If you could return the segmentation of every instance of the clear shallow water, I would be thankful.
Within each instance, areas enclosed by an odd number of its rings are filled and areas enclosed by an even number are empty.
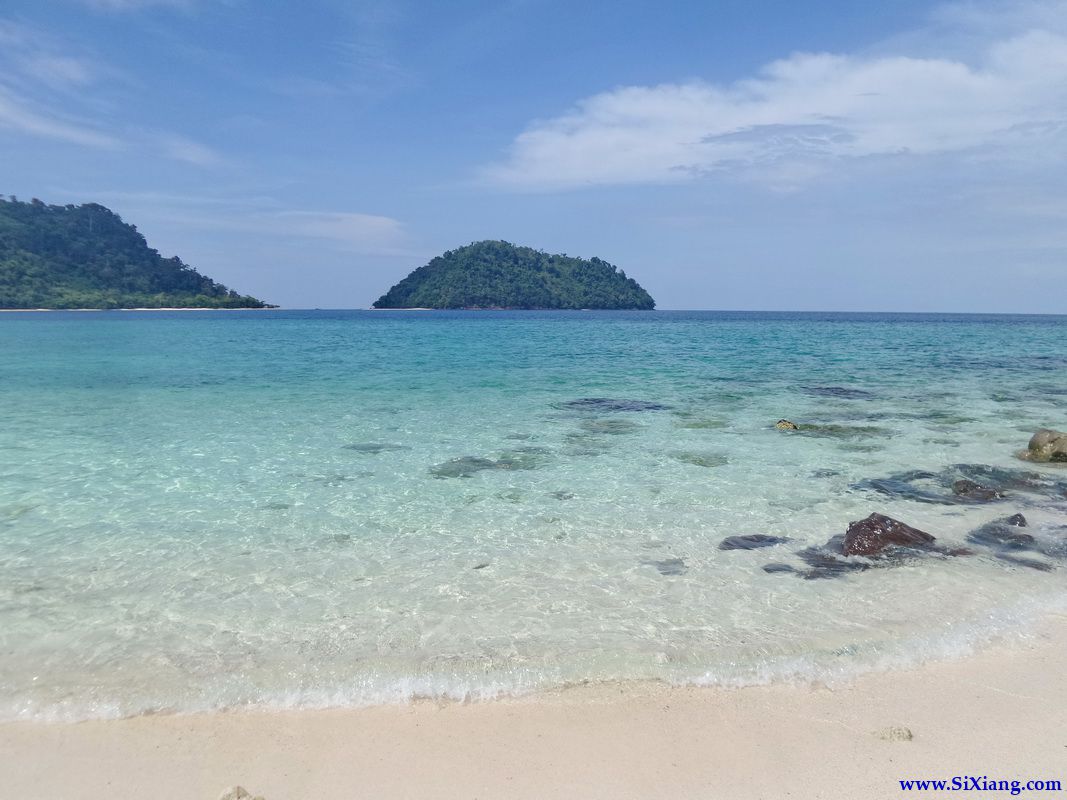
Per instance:
[[[379,703],[416,696],[485,697],[585,681],[654,678],[675,682],[740,684],[779,679],[825,680],[957,653],[1067,602],[1067,568],[1039,572],[980,553],[969,558],[929,559],[823,581],[762,572],[767,562],[799,563],[796,550],[823,542],[874,510],[890,514],[958,546],[970,530],[996,517],[1023,510],[1038,535],[1056,536],[1067,500],[1025,497],[987,506],[935,506],[852,488],[860,480],[963,463],[1026,467],[1012,457],[1037,426],[1067,427],[1067,317],[1016,317],[703,313],[280,312],[7,314],[0,325],[0,718],[80,718],[254,704],[275,707]],[[724,536],[754,533],[788,536],[795,541],[763,551],[719,551]],[[780,418],[844,426],[831,436],[796,435],[772,428]],[[567,405],[580,398],[622,398],[667,406],[643,411]],[[450,477],[483,462],[448,463],[461,458],[485,459],[499,466]],[[870,395],[842,398],[817,387],[845,387]],[[1066,479],[1067,469],[1035,468]]]

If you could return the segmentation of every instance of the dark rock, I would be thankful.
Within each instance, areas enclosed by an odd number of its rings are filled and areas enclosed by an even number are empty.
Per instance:
[[[832,386],[816,386],[814,387],[804,387],[804,391],[812,396],[823,397],[833,397],[847,399],[869,399],[875,396],[871,393],[866,391],[844,387]]]
[[[877,513],[873,513],[863,520],[851,523],[844,537],[842,551],[844,555],[872,556],[880,553],[889,547],[926,548],[935,542],[934,536],[892,518]]]
[[[554,497],[559,500],[568,500],[573,499],[576,495],[572,492],[564,490],[560,490],[549,493]]]
[[[1029,526],[1023,514],[1015,514],[1008,517],[995,520],[985,524],[968,534],[967,541],[976,544],[999,549],[1024,550],[1030,550],[1035,548],[1037,539],[1032,535],[1018,529]]]
[[[874,491],[887,496],[927,503],[944,504],[952,505],[963,501],[959,498],[951,495],[946,495],[943,491],[924,489],[914,485],[920,481],[933,481],[938,478],[938,474],[916,470],[898,474],[885,478],[879,478],[867,479],[853,484],[853,488]]]
[[[1055,568],[1052,564],[1034,559],[1016,556],[1002,553],[997,556],[998,559],[1007,562],[1032,569],[1045,572],[1052,572]]]
[[[961,497],[978,502],[984,502],[999,499],[1003,497],[1001,493],[994,489],[982,486],[968,479],[959,479],[952,484],[952,493],[956,496]]]
[[[820,469],[812,472],[811,476],[815,478],[826,478],[835,477],[841,475],[840,471],[828,469]]]
[[[937,545],[932,535],[881,514],[873,513],[863,520],[851,523],[845,534],[831,537],[825,545],[809,547],[797,552],[797,556],[808,566],[808,570],[799,570],[780,564],[765,565],[764,570],[768,572],[790,572],[808,580],[836,578],[850,573],[894,566],[919,557],[945,557],[971,555],[971,551],[965,548],[945,548]]]
[[[654,402],[640,400],[605,398],[593,397],[595,398],[582,398],[566,402],[563,406],[570,409],[597,412],[632,412],[670,410],[670,406]]]
[[[797,553],[801,560],[812,569],[805,571],[798,571],[798,575],[806,579],[825,579],[839,577],[851,572],[864,571],[872,567],[871,563],[849,560],[843,557],[843,536],[839,535],[831,538],[823,547],[809,547],[802,550]]]
[[[684,559],[673,557],[661,560],[649,560],[641,561],[642,565],[654,567],[661,575],[668,576],[677,576],[685,574],[688,569]]]
[[[782,563],[769,563],[762,567],[763,571],[771,574],[780,573],[795,573],[797,572],[796,568],[788,564]]]
[[[785,419],[780,419],[775,425],[776,428],[780,430],[799,430],[799,426],[795,423],[789,420]]]
[[[1029,441],[1027,450],[1017,454],[1023,459],[1038,462],[1067,463],[1067,433],[1050,429],[1040,429],[1033,435]]]
[[[788,537],[780,537],[762,534],[754,534],[752,535],[741,535],[728,537],[721,542],[718,549],[723,550],[750,550],[774,546],[791,541]]]
[[[497,462],[491,459],[476,457],[467,456],[449,460],[430,469],[431,474],[438,478],[453,478],[457,477],[464,478],[473,476],[476,472],[497,468]]]

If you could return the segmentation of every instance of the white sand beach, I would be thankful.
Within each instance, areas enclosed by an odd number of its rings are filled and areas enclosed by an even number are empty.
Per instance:
[[[964,660],[929,664],[914,670],[869,675],[836,689],[790,685],[737,689],[672,688],[653,684],[608,684],[495,702],[438,705],[431,703],[349,710],[165,715],[72,724],[9,723],[0,726],[0,770],[5,798],[212,800],[234,784],[270,800],[317,800],[321,798],[721,798],[887,798],[903,796],[900,779],[969,776],[999,780],[1067,779],[1067,617],[1047,621],[1022,642],[996,647]]]

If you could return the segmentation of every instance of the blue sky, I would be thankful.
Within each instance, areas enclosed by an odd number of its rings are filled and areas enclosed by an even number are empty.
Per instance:
[[[363,307],[432,255],[474,240],[493,238],[614,262],[650,290],[661,308],[1067,312],[1067,0],[945,3],[765,2],[487,2],[190,0],[7,0],[0,12],[0,192],[57,203],[100,201],[133,222],[164,255],[176,255],[234,288],[289,307]]]

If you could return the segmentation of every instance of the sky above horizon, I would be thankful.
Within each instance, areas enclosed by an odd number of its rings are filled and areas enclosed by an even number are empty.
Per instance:
[[[9,0],[0,11],[0,193],[60,204],[99,201],[136,225],[165,256],[176,255],[227,286],[288,307],[366,307],[408,272],[443,251],[480,239],[497,239],[614,263],[640,282],[664,308],[1067,313],[1067,0],[1000,2],[677,2],[450,2],[308,0],[300,4],[242,0]]]

